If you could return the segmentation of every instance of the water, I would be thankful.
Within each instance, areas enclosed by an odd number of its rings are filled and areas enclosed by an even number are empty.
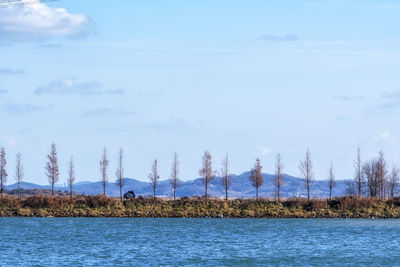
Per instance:
[[[193,266],[274,265],[288,266],[321,265],[400,265],[400,220],[361,220],[339,219],[130,219],[108,218],[0,218],[0,262],[2,266],[134,266],[152,265],[175,266],[189,265]]]

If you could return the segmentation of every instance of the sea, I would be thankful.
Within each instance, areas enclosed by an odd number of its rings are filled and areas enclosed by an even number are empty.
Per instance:
[[[0,218],[0,266],[7,266],[400,266],[400,220],[391,219],[222,219],[205,218],[199,219],[183,218],[24,218]]]

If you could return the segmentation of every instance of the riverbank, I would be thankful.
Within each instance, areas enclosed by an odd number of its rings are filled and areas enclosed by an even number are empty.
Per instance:
[[[284,200],[280,202],[266,199],[257,200],[249,199],[239,199],[226,201],[218,199],[190,198],[182,198],[176,201],[160,199],[147,199],[149,198],[125,200],[121,203],[118,199],[101,196],[81,196],[72,198],[64,197],[37,196],[19,199],[7,196],[0,199],[0,217],[135,217],[139,218],[150,217],[157,217],[170,218],[174,217],[187,218],[304,218],[400,218],[400,198],[381,200],[366,198],[359,198],[343,197],[330,200],[315,199],[310,201],[298,198]]]

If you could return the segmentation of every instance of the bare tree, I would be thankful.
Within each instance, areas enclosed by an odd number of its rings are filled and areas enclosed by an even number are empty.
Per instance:
[[[222,162],[221,175],[221,184],[223,185],[225,192],[225,199],[228,200],[228,191],[231,185],[231,175],[229,171],[229,164],[228,153],[226,153],[226,157],[225,158]]]
[[[119,153],[118,162],[118,166],[116,170],[116,176],[117,178],[116,183],[120,190],[120,199],[122,203],[122,192],[124,184],[123,173],[124,173],[123,164],[123,152],[122,148],[120,148]]]
[[[282,163],[282,159],[280,153],[278,153],[276,158],[275,169],[275,176],[274,183],[276,187],[276,191],[278,202],[280,202],[280,196],[281,188],[284,182],[283,180],[282,173],[284,166]]]
[[[51,186],[52,194],[53,197],[54,195],[54,186],[59,180],[59,172],[58,161],[55,143],[52,143],[51,148],[50,154],[47,156],[48,160],[46,164],[45,172],[49,182]]]
[[[362,174],[362,164],[360,152],[360,148],[358,148],[357,151],[357,157],[355,161],[354,162],[355,175],[354,179],[356,187],[357,195],[359,197],[363,195],[364,188],[365,182],[364,176]]]
[[[381,151],[380,150],[378,158],[376,162],[376,173],[378,185],[379,188],[378,193],[380,198],[386,198],[386,182],[388,171],[388,165],[384,157],[384,153]]]
[[[395,166],[393,166],[391,172],[389,182],[389,188],[390,196],[391,198],[395,197],[398,185],[399,185],[399,169]]]
[[[176,152],[174,154],[174,160],[172,164],[171,176],[169,180],[170,183],[173,189],[174,195],[174,202],[176,199],[176,190],[179,185],[180,181],[179,180],[179,165],[178,156]]]
[[[73,158],[72,156],[69,163],[68,174],[68,184],[70,191],[70,197],[72,200],[73,192],[73,185],[75,181],[75,170]]]
[[[372,161],[364,163],[362,166],[362,174],[364,178],[363,179],[367,181],[368,196],[373,198],[377,197],[378,193],[378,184],[376,174],[376,169],[377,165],[376,160],[372,160]]]
[[[264,182],[264,181],[262,173],[262,168],[259,157],[256,159],[256,163],[254,167],[251,171],[250,176],[249,178],[252,184],[256,189],[256,200],[258,200],[258,192],[259,188]]]
[[[0,153],[0,194],[2,198],[3,196],[3,192],[4,192],[8,174],[7,175],[6,167],[7,163],[6,159],[6,155],[4,147],[2,147]]]
[[[356,184],[355,185],[354,181],[346,181],[345,195],[348,196],[352,196],[352,197],[357,195],[357,189],[355,188]]]
[[[100,168],[100,170],[102,178],[103,194],[106,195],[106,186],[108,182],[107,172],[109,163],[107,156],[107,151],[105,147],[103,150],[103,153],[101,161],[99,162]]]
[[[21,153],[17,153],[16,156],[15,177],[17,183],[18,189],[18,197],[22,196],[21,195],[21,183],[23,179],[24,175],[24,173],[22,161],[22,155]]]
[[[200,176],[202,177],[202,181],[205,186],[205,196],[207,199],[208,195],[208,186],[215,177],[215,174],[213,170],[212,169],[212,164],[211,160],[212,158],[210,152],[206,151],[205,150],[202,160],[203,167],[199,171]]]
[[[328,179],[329,189],[329,197],[330,201],[332,198],[332,194],[333,188],[334,188],[336,184],[335,180],[335,176],[333,170],[333,165],[331,161],[331,166],[330,166]]]
[[[155,200],[156,196],[156,192],[157,186],[159,182],[160,177],[158,171],[158,160],[156,159],[153,164],[152,167],[151,174],[150,172],[149,177],[150,183],[153,189],[153,197]]]
[[[310,200],[310,191],[312,183],[313,177],[313,165],[311,159],[311,154],[308,148],[304,159],[305,160],[300,162],[299,168],[302,176],[305,180],[305,184],[307,192],[307,199]]]

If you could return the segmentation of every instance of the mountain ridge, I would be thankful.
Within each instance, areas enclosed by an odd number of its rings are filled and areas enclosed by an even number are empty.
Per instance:
[[[239,175],[232,175],[232,182],[228,193],[229,197],[242,198],[252,198],[255,194],[255,189],[249,180],[250,172],[245,172]],[[286,174],[282,174],[284,183],[281,189],[281,197],[306,197],[306,191],[304,179]],[[204,195],[204,186],[200,177],[195,179],[186,181],[181,181],[177,189],[177,197],[190,196],[200,196]],[[132,190],[138,195],[148,196],[152,194],[152,188],[149,183],[130,178],[124,178],[125,186],[124,184],[123,193]],[[101,181],[93,182],[85,181],[76,183],[73,187],[73,191],[80,194],[93,195],[101,194],[103,190]],[[259,189],[259,197],[275,197],[276,188],[273,183],[274,175],[263,173],[264,183]],[[324,198],[329,197],[329,189],[327,180],[313,180],[311,191],[311,196],[315,198]],[[209,195],[213,197],[224,197],[225,193],[224,189],[220,181],[220,177],[216,177],[211,183],[208,189]],[[173,190],[168,180],[161,180],[158,185],[157,190],[157,196],[168,197],[173,197]],[[345,196],[347,183],[351,180],[337,180],[332,193],[333,196]],[[119,189],[113,180],[108,182],[106,189],[106,194],[110,196],[119,196]],[[21,182],[21,188],[28,189],[49,189],[51,185],[42,185],[26,182]],[[70,191],[67,186],[56,185],[55,190]],[[17,183],[6,186],[5,188],[11,190],[17,188]]]

